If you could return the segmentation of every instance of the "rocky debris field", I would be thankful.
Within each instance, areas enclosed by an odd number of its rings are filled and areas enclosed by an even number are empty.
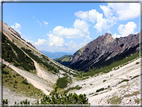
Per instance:
[[[91,105],[101,105],[111,104],[130,105],[136,105],[141,104],[140,91],[140,80],[141,76],[140,71],[140,63],[138,64],[136,63],[141,61],[140,60],[140,58],[116,70],[110,71],[109,73],[101,74],[95,77],[95,76],[82,81],[81,80],[79,81],[74,80],[73,84],[71,85],[70,86],[70,87],[74,87],[78,85],[78,86],[83,87],[79,90],[71,90],[70,93],[74,93],[81,94],[81,93],[86,94],[89,100],[89,103],[91,103]]]

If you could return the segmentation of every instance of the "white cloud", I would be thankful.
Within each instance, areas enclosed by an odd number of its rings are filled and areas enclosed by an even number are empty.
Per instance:
[[[33,44],[36,46],[42,45],[47,41],[45,39],[38,39],[38,41]]]
[[[14,30],[16,30],[21,36],[21,25],[19,23],[15,23],[15,24],[11,26]]]
[[[79,49],[85,45],[84,42],[77,44],[72,40],[69,42],[65,43],[63,47],[60,47],[62,48],[60,49],[65,51],[66,50],[67,51],[74,52]]]
[[[113,16],[111,15],[116,15],[118,18],[118,20],[123,20],[132,19],[138,17],[140,14],[140,4],[138,3],[108,3],[108,5],[106,6],[100,6],[100,7],[103,11],[106,17]]]
[[[128,22],[126,25],[120,24],[118,29],[119,33],[125,36],[126,36],[131,33],[134,33],[134,31],[136,28],[136,24],[133,22]]]
[[[130,34],[134,34],[135,32],[134,31],[136,28],[136,24],[133,22],[128,22],[126,25],[120,24],[118,28],[118,30],[120,34],[121,35],[117,35],[116,32],[113,36],[113,38],[115,38],[118,37],[116,38],[127,36]]]
[[[76,20],[73,25],[74,28],[65,28],[62,26],[58,26],[53,29],[53,31],[48,33],[48,35],[52,34],[53,36],[64,37],[68,39],[75,38],[80,38],[89,36],[90,32],[88,31],[89,25],[84,21],[79,20],[81,19],[76,19]]]
[[[75,12],[75,15],[80,18],[84,20],[91,21],[89,22],[95,23],[96,22],[96,24],[94,26],[94,28],[96,28],[98,32],[102,32],[102,30],[109,30],[109,28],[113,26],[115,23],[116,25],[116,19],[117,21],[116,17],[112,16],[112,13],[110,13],[110,9],[104,6],[99,6],[107,13],[105,15],[110,18],[105,19],[104,17],[103,19],[103,14],[98,12],[94,9],[87,11],[83,11]]]
[[[43,21],[46,26],[48,23],[49,22]]]
[[[106,6],[100,5],[100,7],[103,11],[105,16],[107,17],[111,17],[113,14],[110,8]]]
[[[102,15],[102,14],[98,12],[94,9],[87,11],[81,11],[75,12],[75,15],[79,18],[83,19],[84,20],[91,21],[93,23],[97,21],[98,17],[101,17]]]
[[[70,42],[66,43],[65,44],[64,38],[69,39],[76,38],[80,38],[85,41],[82,42],[88,42],[88,40],[92,40],[91,39],[89,35],[90,35],[89,28],[89,26],[85,21],[78,19],[77,18],[73,24],[73,27],[71,28],[65,28],[62,26],[57,26],[52,30],[54,31],[51,31],[48,33],[47,34],[49,38],[48,41],[49,46],[55,47],[59,47],[62,50],[66,50],[70,51],[72,50],[74,51],[82,47],[83,44],[77,44],[71,40]]]
[[[50,37],[49,38],[48,44],[51,46],[63,46],[64,40],[63,38],[58,36],[54,36],[51,34],[46,34]]]

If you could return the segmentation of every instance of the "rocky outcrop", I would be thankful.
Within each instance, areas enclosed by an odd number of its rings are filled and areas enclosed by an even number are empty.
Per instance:
[[[8,29],[19,37],[21,38],[21,35],[11,27],[8,28]]]
[[[32,46],[32,47],[36,49],[34,45],[29,42],[27,42],[28,44]]]
[[[105,66],[111,64],[114,60],[116,61],[124,58],[128,56],[137,52],[138,52],[139,48],[139,33],[137,34],[131,34],[126,37],[122,37],[114,39],[112,37],[110,33],[105,33],[105,35],[100,36],[96,39],[89,43],[85,46],[79,50],[74,54],[72,58],[70,67],[74,69],[86,71],[88,71],[89,68],[97,68],[103,66]]]

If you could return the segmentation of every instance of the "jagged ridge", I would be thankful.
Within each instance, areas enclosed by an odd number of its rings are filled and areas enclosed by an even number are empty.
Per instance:
[[[88,71],[89,68],[97,68],[101,67],[106,66],[114,62],[122,59],[126,57],[139,51],[139,33],[137,34],[131,34],[126,37],[124,37],[113,39],[110,33],[105,33],[105,35],[100,36],[96,39],[86,45],[83,49],[84,50],[79,50],[74,54],[72,58],[70,67],[74,69],[76,69],[82,71]]]

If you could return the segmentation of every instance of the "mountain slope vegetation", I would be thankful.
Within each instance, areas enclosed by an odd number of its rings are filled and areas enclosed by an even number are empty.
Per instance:
[[[63,65],[67,66],[70,65],[71,62],[69,61],[72,59],[72,55],[65,55],[59,58],[55,59],[54,60],[62,64]]]

